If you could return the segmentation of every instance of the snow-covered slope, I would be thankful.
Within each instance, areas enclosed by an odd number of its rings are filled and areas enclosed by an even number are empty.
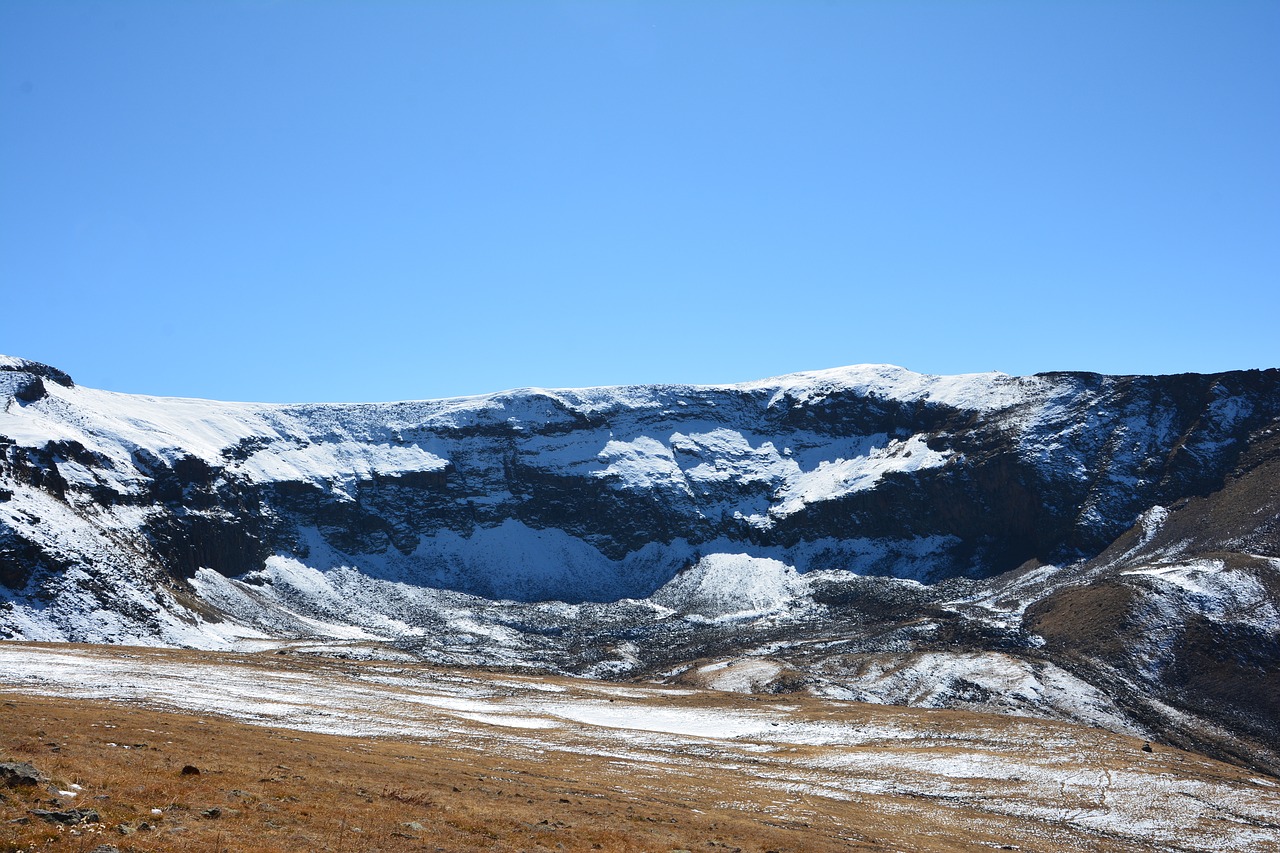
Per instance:
[[[1280,370],[1144,378],[1081,374],[925,376],[891,366],[865,365],[724,386],[637,386],[568,390],[529,389],[451,400],[349,405],[271,405],[144,397],[83,388],[57,368],[0,356],[0,637],[221,647],[274,640],[381,644],[440,662],[534,666],[601,676],[638,674],[887,701],[978,707],[1078,719],[1149,735],[1178,731],[1191,739],[1218,725],[1222,744],[1280,745],[1266,702],[1197,674],[1210,664],[1202,644],[1233,643],[1232,684],[1277,677],[1280,534]]]

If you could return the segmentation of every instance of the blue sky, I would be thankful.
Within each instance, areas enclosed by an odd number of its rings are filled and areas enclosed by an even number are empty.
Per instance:
[[[647,382],[727,382],[854,363],[890,362],[923,372],[1082,370],[1161,373],[1280,366],[1280,4],[1273,2],[644,2],[0,2],[0,351],[59,365],[83,384],[131,392],[253,400],[370,400],[438,397],[533,385],[550,387]]]

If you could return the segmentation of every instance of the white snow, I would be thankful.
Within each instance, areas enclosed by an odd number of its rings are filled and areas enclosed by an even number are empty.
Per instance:
[[[789,481],[778,493],[780,503],[769,511],[772,516],[781,517],[799,512],[811,503],[830,500],[874,487],[886,474],[898,472],[911,472],[945,465],[947,455],[929,449],[922,436],[915,435],[904,441],[895,439],[863,456],[847,459],[840,458],[820,463],[815,470],[800,473]]]
[[[650,437],[642,436],[630,441],[609,440],[596,457],[607,467],[593,474],[598,477],[612,477],[624,488],[645,490],[654,489],[671,489],[691,493],[669,447]]]
[[[701,666],[694,670],[699,684],[707,688],[724,691],[746,693],[764,692],[782,673],[784,669],[780,663],[764,658],[741,658]]]
[[[753,557],[746,554],[717,554],[708,555],[667,583],[651,597],[654,602],[682,612],[714,619],[737,619],[763,615],[784,610],[798,603],[807,593],[808,583],[794,568],[774,559]]]
[[[1198,612],[1215,621],[1247,623],[1272,634],[1280,633],[1280,613],[1273,599],[1257,576],[1247,571],[1228,569],[1222,560],[1200,559],[1165,565],[1150,566],[1123,571],[1122,575],[1149,578],[1168,594],[1176,598],[1186,608]]]
[[[835,393],[849,393],[878,398],[910,402],[926,401],[964,409],[983,411],[1002,408],[1015,404],[1026,396],[1027,388],[1040,384],[1035,378],[1020,378],[997,372],[948,376],[919,374],[896,366],[867,364],[817,371],[805,372],[747,383],[736,387],[774,392],[768,404],[811,404]]]

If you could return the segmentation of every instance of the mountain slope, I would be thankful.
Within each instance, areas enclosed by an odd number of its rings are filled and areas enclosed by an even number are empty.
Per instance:
[[[803,689],[828,695],[1067,718],[1181,742],[1257,766],[1280,768],[1273,699],[1278,671],[1280,370],[1152,377],[1081,374],[924,376],[886,365],[852,367],[727,386],[641,386],[571,390],[531,389],[453,400],[351,405],[268,405],[141,397],[82,388],[55,368],[5,357],[0,371],[0,637],[220,647],[271,638],[376,641],[439,662],[527,666],[592,675],[687,679],[741,689]]]

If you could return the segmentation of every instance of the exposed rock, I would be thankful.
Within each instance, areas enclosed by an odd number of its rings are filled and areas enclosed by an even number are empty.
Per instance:
[[[36,786],[46,781],[45,776],[30,763],[22,762],[5,762],[0,764],[0,781],[7,787],[11,788]]]
[[[89,809],[73,809],[56,811],[36,809],[31,811],[31,814],[48,822],[66,825],[77,825],[85,823],[100,823],[100,817],[97,811]]]
[[[32,377],[18,386],[14,392],[14,398],[24,403],[33,403],[47,396],[47,391],[41,378],[37,377]]]

